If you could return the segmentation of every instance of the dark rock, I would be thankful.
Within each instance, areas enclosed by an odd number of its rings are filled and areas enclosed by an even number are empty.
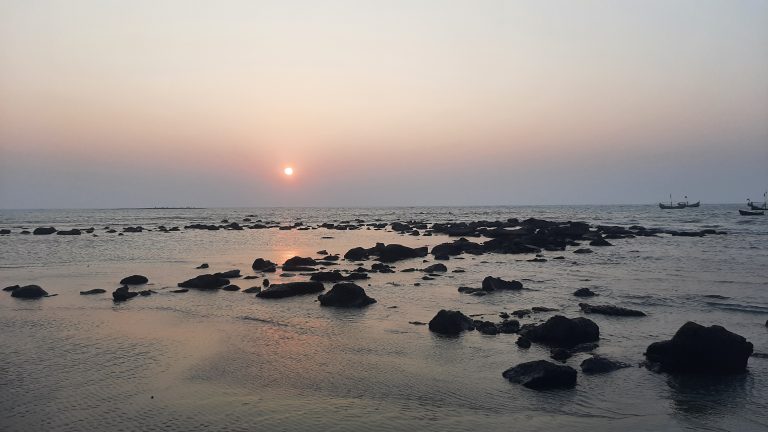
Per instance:
[[[107,291],[104,289],[97,288],[93,289],[84,291],[80,291],[80,295],[88,295],[105,293]]]
[[[204,274],[180,283],[177,286],[183,288],[208,289],[217,289],[229,285],[229,280],[212,274]]]
[[[555,348],[550,351],[550,358],[557,361],[564,362],[572,356],[572,352],[564,348]]]
[[[214,276],[225,279],[238,278],[242,275],[240,275],[240,270],[236,269],[235,269],[227,271],[215,273]]]
[[[246,280],[258,279],[260,277],[256,275],[246,275],[248,276],[244,276],[243,279]]]
[[[0,235],[6,235],[11,234],[11,230],[7,229],[0,229]]]
[[[599,295],[588,288],[581,288],[576,290],[573,294],[574,296],[581,297],[591,297]]]
[[[344,258],[351,261],[360,261],[368,259],[370,257],[370,253],[367,249],[360,247],[356,247],[352,249],[345,253]]]
[[[536,306],[531,308],[532,312],[538,313],[541,312],[549,312],[556,311],[559,309],[546,307],[540,306]]]
[[[529,315],[532,313],[530,309],[519,309],[521,310],[516,310],[510,313],[513,315],[519,318],[521,318]]]
[[[10,286],[3,288],[3,291],[8,292],[13,291],[21,287],[18,285],[13,285],[11,286]]]
[[[515,320],[506,320],[497,326],[500,333],[509,334],[516,333],[520,330],[520,325],[519,321]]]
[[[527,260],[529,262],[546,262],[547,260],[543,258],[535,258]]]
[[[48,293],[38,285],[28,285],[26,286],[22,286],[12,290],[11,292],[11,296],[16,298],[29,299],[37,299],[48,295]]]
[[[318,255],[324,255],[322,256],[328,255],[328,254],[327,250],[324,249],[316,252]]]
[[[329,292],[317,296],[321,306],[348,307],[346,308],[359,307],[363,307],[377,302],[376,300],[367,296],[363,288],[353,283],[340,283],[333,286]]]
[[[573,347],[568,350],[572,353],[576,353],[589,352],[594,350],[598,348],[599,344],[592,342],[587,342],[589,343],[585,343],[579,344]]]
[[[456,335],[464,331],[474,329],[474,321],[459,311],[445,310],[441,310],[436,315],[429,323],[429,327],[430,331],[441,334],[450,335]]]
[[[283,271],[313,271],[315,266],[319,264],[311,257],[303,257],[295,256],[285,261],[282,266]]]
[[[612,244],[603,238],[601,237],[593,240],[588,244],[591,246],[598,246],[602,247],[603,246],[612,246]]]
[[[581,248],[573,251],[573,253],[578,254],[589,254],[594,252],[591,249],[587,248]]]
[[[530,348],[531,344],[531,341],[525,337],[524,336],[520,336],[516,341],[516,345],[520,347],[525,349]]]
[[[582,361],[580,367],[582,371],[587,374],[598,374],[611,372],[623,368],[631,367],[630,365],[622,362],[608,359],[607,358],[595,355],[595,356],[589,358]]]
[[[255,287],[246,288],[248,289],[243,290],[243,293],[247,293],[249,294],[253,293],[257,293],[261,292],[262,288],[257,286],[253,286]]]
[[[419,325],[419,326],[423,325],[427,325],[428,324],[423,322],[417,321],[409,321],[409,324],[415,325]]]
[[[196,267],[196,269],[205,269],[209,268],[209,264],[208,263],[204,263]]]
[[[80,235],[82,234],[80,230],[78,229],[73,229],[69,230],[61,230],[56,232],[57,235]]]
[[[310,281],[308,282],[291,282],[278,284],[274,284],[264,289],[255,296],[261,298],[274,299],[315,293],[324,291],[324,289],[322,282]]]
[[[261,258],[257,258],[252,265],[253,270],[261,272],[276,272],[276,264],[268,260],[265,260]]]
[[[120,282],[121,285],[138,285],[145,284],[148,282],[148,278],[144,276],[140,275],[134,275],[123,278]]]
[[[33,231],[33,235],[47,235],[54,234],[57,230],[53,227],[38,227]]]
[[[523,288],[523,286],[521,282],[514,280],[510,281],[506,281],[500,278],[493,277],[488,275],[482,282],[482,288],[484,291],[507,290],[519,290]]]
[[[702,297],[709,298],[723,300],[729,299],[729,297],[720,295],[713,294],[711,295],[705,295]]]
[[[228,285],[221,288],[224,291],[239,291],[240,289],[240,287],[236,285]]]
[[[268,287],[270,284],[270,280],[265,278],[262,282],[262,286],[264,287]]]
[[[423,257],[427,255],[427,247],[412,248],[398,244],[389,244],[382,247],[377,247],[376,251],[378,255],[378,260],[382,262],[388,263],[411,258]]]
[[[583,312],[590,314],[598,314],[614,316],[646,316],[646,314],[642,311],[625,308],[612,305],[590,305],[586,303],[579,303],[579,306]]]
[[[576,318],[570,319],[560,315],[556,315],[548,319],[545,323],[533,326],[528,329],[524,335],[532,341],[546,344],[558,347],[570,348],[585,342],[593,342],[599,340],[599,327],[592,321],[586,318]]]
[[[558,388],[571,388],[575,387],[577,374],[576,370],[568,366],[555,364],[545,360],[539,360],[530,362],[522,363],[503,372],[503,377],[512,382],[521,384],[526,387],[537,390],[553,389]]]
[[[113,300],[116,302],[125,301],[138,295],[138,292],[131,292],[127,286],[123,286],[119,288],[112,292]]]
[[[447,272],[447,268],[444,264],[440,263],[436,263],[425,268],[421,271],[428,273],[445,272]]]
[[[170,291],[173,293],[185,293],[189,291],[189,290],[185,288],[182,288],[174,290]]]
[[[706,327],[693,322],[687,322],[676,333],[671,340],[652,343],[647,349],[645,355],[649,362],[658,364],[661,371],[676,372],[714,374],[724,374],[744,372],[746,368],[748,359],[753,351],[753,345],[740,335],[731,332],[720,326],[715,325]]]
[[[154,293],[153,291],[149,290],[143,290],[138,292],[138,294],[142,296],[148,296]]]

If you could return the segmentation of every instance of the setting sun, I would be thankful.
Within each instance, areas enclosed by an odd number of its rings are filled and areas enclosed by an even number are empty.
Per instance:
[[[284,170],[284,174],[288,176],[292,176],[294,171],[293,172],[293,168],[289,167],[286,167]]]

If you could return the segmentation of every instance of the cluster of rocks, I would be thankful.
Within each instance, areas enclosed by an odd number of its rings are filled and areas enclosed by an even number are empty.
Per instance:
[[[458,292],[476,295],[485,295],[492,292],[499,291],[505,291],[510,290],[515,291],[524,289],[522,283],[516,280],[508,281],[496,277],[488,276],[483,280],[480,288],[464,287],[458,287]]]
[[[413,248],[398,244],[391,244],[377,243],[374,247],[368,248],[358,247],[351,249],[344,254],[344,258],[351,261],[361,261],[373,258],[383,263],[390,263],[405,259],[425,257],[428,253],[428,247]]]

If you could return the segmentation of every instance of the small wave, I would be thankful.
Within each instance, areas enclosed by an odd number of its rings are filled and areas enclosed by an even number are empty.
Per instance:
[[[708,306],[712,306],[721,309],[754,314],[768,314],[768,307],[764,306],[733,303],[711,302],[705,302]]]

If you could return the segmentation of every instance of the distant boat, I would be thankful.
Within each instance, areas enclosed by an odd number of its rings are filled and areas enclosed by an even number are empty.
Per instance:
[[[766,196],[768,193],[768,191],[764,193],[764,202],[760,205],[755,203],[749,199],[747,199],[747,203],[750,209],[753,210],[768,210],[768,198],[767,200]]]
[[[753,216],[764,215],[764,211],[755,211],[745,210],[739,209],[739,211],[740,215],[745,216]]]
[[[691,204],[687,201],[687,197],[685,195],[686,201],[682,201],[675,204],[673,203],[671,193],[670,196],[670,200],[669,204],[661,203],[658,204],[661,209],[683,209],[689,207],[700,207],[700,200],[695,203]]]

